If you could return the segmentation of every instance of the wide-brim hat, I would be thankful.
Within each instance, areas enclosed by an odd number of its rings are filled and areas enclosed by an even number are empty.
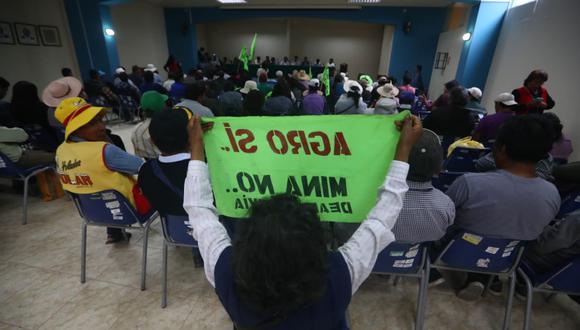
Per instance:
[[[345,82],[343,86],[345,92],[355,92],[358,94],[362,94],[363,90],[362,86],[356,80],[350,79]]]
[[[387,83],[382,86],[378,88],[377,89],[377,93],[383,97],[392,98],[396,97],[399,93],[399,89],[391,83]]]
[[[147,65],[144,69],[144,71],[149,71],[153,72],[158,70],[155,66],[154,64],[147,64]]]
[[[310,80],[310,76],[304,71],[306,70],[300,70],[298,73],[298,79],[300,80],[307,81],[305,80]]]
[[[106,108],[93,106],[80,97],[74,97],[63,100],[56,109],[55,114],[56,119],[65,127],[65,142],[70,135],[78,129],[90,122],[95,117],[106,110]]]
[[[80,92],[81,92],[83,87],[81,82],[77,79],[73,77],[65,77],[58,79],[51,82],[48,85],[43,91],[42,96],[42,100],[47,106],[52,107],[56,107],[65,99],[79,96]]]
[[[240,93],[245,94],[249,93],[252,90],[256,90],[258,89],[257,84],[256,82],[252,80],[247,80],[249,81],[246,81],[243,88],[239,90]]]

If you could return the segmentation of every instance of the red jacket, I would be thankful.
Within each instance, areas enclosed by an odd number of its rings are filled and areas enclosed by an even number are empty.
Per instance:
[[[545,105],[544,108],[540,108],[534,103],[535,97],[530,91],[529,89],[524,86],[521,87],[511,92],[514,96],[515,100],[519,105],[515,111],[517,115],[518,114],[541,113],[545,110],[553,108],[555,104],[545,88],[541,87],[539,91],[538,96],[542,98]]]

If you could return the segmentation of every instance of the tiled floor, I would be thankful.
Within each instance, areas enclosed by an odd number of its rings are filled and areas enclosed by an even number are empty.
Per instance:
[[[13,192],[8,181],[0,181],[0,330],[11,329],[232,329],[231,323],[200,268],[194,270],[190,250],[182,248],[169,248],[169,301],[166,309],[160,309],[160,278],[162,237],[159,223],[155,224],[149,241],[147,291],[140,291],[140,265],[142,236],[136,231],[130,243],[113,246],[104,244],[105,237],[104,228],[88,228],[87,282],[80,284],[80,221],[72,202],[62,199],[46,203],[35,197],[30,200],[28,225],[20,225],[21,209],[20,196]],[[414,280],[403,280],[396,287],[383,277],[371,276],[354,296],[349,309],[352,329],[413,329],[417,286]],[[467,303],[456,298],[450,289],[445,286],[429,290],[429,306],[425,329],[500,329],[503,317],[503,299],[491,296],[475,303]],[[547,302],[538,294],[535,299],[533,325],[535,329],[580,329],[580,306],[565,296],[557,296]],[[521,328],[523,313],[523,303],[517,299],[514,304],[513,329]],[[129,126],[117,130],[125,139],[130,131]]]

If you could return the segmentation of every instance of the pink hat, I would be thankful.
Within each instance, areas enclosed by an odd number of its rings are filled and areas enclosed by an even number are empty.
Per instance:
[[[51,82],[44,90],[42,94],[42,101],[50,107],[56,107],[65,99],[72,97],[78,97],[83,87],[81,82],[77,79],[73,77],[64,77]]]

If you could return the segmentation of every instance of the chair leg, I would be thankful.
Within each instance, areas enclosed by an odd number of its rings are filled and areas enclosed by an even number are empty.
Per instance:
[[[511,322],[511,313],[513,301],[515,291],[516,277],[514,272],[510,276],[510,284],[508,294],[506,307],[505,312],[503,328],[505,330],[509,329]]]
[[[421,324],[421,313],[423,306],[424,284],[425,278],[425,274],[423,271],[423,275],[419,280],[418,290],[417,301],[416,315],[415,326],[415,330],[420,330],[422,329]]]
[[[168,246],[166,242],[164,240],[163,245],[162,266],[162,298],[161,307],[164,308],[167,306],[167,277],[168,259],[167,261],[168,253]]]
[[[524,315],[524,325],[523,330],[527,330],[530,328],[531,318],[532,309],[533,295],[533,288],[531,283],[528,277],[519,269],[518,270],[518,271],[524,280],[526,285],[527,292],[526,301],[526,305]]]
[[[145,226],[144,231],[143,251],[142,262],[141,285],[141,289],[142,291],[146,290],[146,280],[147,258],[148,238],[150,226],[152,221],[148,221]]]
[[[27,208],[28,198],[29,178],[31,177],[27,177],[24,179],[24,183],[23,202],[23,212],[22,225],[26,225],[27,223]]]
[[[81,283],[85,283],[86,279],[86,255],[87,235],[87,226],[85,222],[83,221],[82,225],[82,229],[81,250]]]
[[[424,324],[426,315],[427,304],[428,300],[428,288],[430,272],[430,268],[427,264],[423,275],[422,286],[420,289],[422,292],[420,305],[417,318],[416,329],[423,329]]]

